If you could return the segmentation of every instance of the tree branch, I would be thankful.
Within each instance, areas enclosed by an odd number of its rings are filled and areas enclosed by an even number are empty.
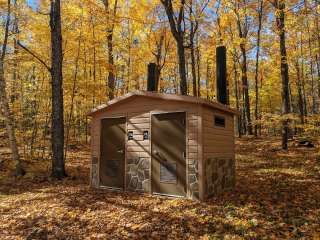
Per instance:
[[[52,70],[51,67],[48,66],[45,62],[46,61],[44,61],[34,53],[26,47],[19,42],[21,41],[17,41],[17,43],[18,45],[32,56],[35,58],[46,67],[47,70],[51,73]]]

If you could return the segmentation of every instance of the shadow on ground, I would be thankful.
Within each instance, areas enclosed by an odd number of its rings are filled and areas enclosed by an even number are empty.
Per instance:
[[[244,139],[237,142],[237,185],[235,191],[218,196],[203,203],[186,200],[168,199],[132,193],[109,192],[90,189],[88,185],[89,167],[88,152],[75,152],[71,155],[67,167],[70,177],[60,182],[53,181],[45,175],[3,183],[0,183],[0,239],[82,239],[86,238],[95,239],[185,239],[214,238],[259,239],[307,239],[319,237],[320,213],[320,180],[319,175],[320,163],[317,159],[317,149],[292,148],[291,152],[284,152],[280,150],[276,139],[270,139],[266,141]]]

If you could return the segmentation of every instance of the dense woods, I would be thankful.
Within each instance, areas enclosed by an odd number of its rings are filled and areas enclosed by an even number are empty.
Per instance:
[[[228,87],[231,105],[240,111],[238,136],[247,134],[264,135],[283,135],[283,148],[287,148],[286,139],[297,133],[316,134],[319,121],[320,73],[320,60],[319,7],[317,1],[269,1],[265,0],[253,1],[138,1],[109,0],[111,1],[69,1],[61,4],[61,27],[60,25],[60,1],[43,1],[39,2],[25,1],[1,1],[2,24],[1,79],[2,106],[10,140],[14,146],[16,128],[18,145],[22,148],[24,158],[43,157],[47,154],[51,154],[49,140],[51,124],[53,137],[52,153],[57,162],[63,160],[62,146],[88,141],[88,121],[86,114],[90,109],[113,98],[136,89],[146,89],[147,67],[149,62],[156,62],[161,92],[174,93],[197,96],[211,100],[215,99],[215,50],[217,46],[226,45],[228,50]],[[19,159],[16,153],[14,158]]]

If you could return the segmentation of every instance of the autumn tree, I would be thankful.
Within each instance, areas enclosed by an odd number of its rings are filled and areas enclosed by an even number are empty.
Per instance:
[[[50,17],[51,41],[51,65],[52,87],[52,153],[52,175],[57,178],[62,178],[66,176],[65,170],[64,157],[64,115],[63,96],[62,83],[63,79],[62,72],[63,57],[62,52],[62,44],[61,21],[61,11],[60,0],[51,0]]]
[[[285,11],[286,7],[285,0],[273,0],[272,3],[275,9],[276,20],[277,32],[279,39],[280,52],[281,60],[281,70],[282,92],[282,114],[286,115],[290,113],[290,108],[289,85],[289,71],[287,57],[286,43],[285,16]],[[282,132],[282,149],[288,149],[289,125],[289,119],[285,116],[282,122],[283,127]]]
[[[261,35],[262,25],[264,6],[264,0],[259,0],[258,3],[257,11],[258,17],[258,21],[257,40],[257,45],[256,55],[255,74],[255,118],[256,122],[259,120],[259,78],[259,67],[260,61],[261,41]],[[258,136],[258,126],[260,126],[256,123],[254,132],[255,136]]]
[[[5,58],[6,58],[8,42],[11,18],[11,1],[9,0],[7,2],[7,14],[5,18],[4,31],[4,39],[2,44],[2,48],[0,52],[0,97],[1,109],[0,107],[1,112],[4,117],[7,131],[7,134],[9,138],[10,146],[12,154],[12,158],[15,163],[15,175],[18,176],[24,175],[25,173],[21,163],[16,137],[15,130],[14,119],[12,113],[10,109],[8,96],[6,88],[5,69]]]
[[[163,5],[165,9],[169,22],[171,30],[171,31],[176,42],[178,58],[179,60],[180,87],[180,91],[182,95],[187,95],[187,80],[186,69],[185,48],[184,42],[185,34],[185,29],[183,23],[184,23],[185,9],[185,4],[186,4],[185,0],[180,0],[178,7],[174,6],[174,2],[171,0],[160,0]],[[179,9],[176,11],[175,7]]]
[[[236,17],[236,22],[238,30],[238,34],[240,39],[240,44],[239,44],[242,56],[241,57],[241,70],[242,76],[241,74],[243,92],[245,105],[245,115],[247,123],[247,130],[249,135],[252,135],[253,133],[251,114],[251,108],[249,92],[248,76],[247,49],[247,43],[248,39],[247,38],[249,33],[250,27],[250,19],[247,12],[247,4],[249,3],[245,0],[242,2],[238,1],[234,1],[232,8]]]
[[[115,20],[117,12],[118,4],[118,0],[114,0],[113,7],[111,4],[111,0],[103,0],[103,2],[105,6],[105,10],[107,18],[107,23],[106,21],[107,29],[106,27],[107,39],[108,57],[109,69],[110,69],[108,73],[107,90],[109,99],[111,100],[114,98],[115,84],[115,76],[114,72],[115,72],[114,60],[114,56],[113,37],[115,25]]]

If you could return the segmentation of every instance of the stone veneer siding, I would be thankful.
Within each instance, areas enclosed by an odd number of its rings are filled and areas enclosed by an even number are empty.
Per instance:
[[[95,188],[98,188],[99,186],[98,171],[98,164],[92,164],[91,167],[91,186]]]
[[[188,181],[189,185],[190,193],[192,199],[199,199],[199,180],[198,165],[198,161],[196,160],[189,160],[188,163]]]
[[[206,170],[205,168],[206,176],[206,196],[207,198],[219,194],[224,191],[233,189],[235,185],[235,159],[229,158],[210,158],[206,160]]]
[[[151,173],[150,164],[150,160],[147,158],[135,158],[133,159],[129,159],[127,160],[126,171],[126,189],[130,191],[144,192],[149,193],[151,188],[151,176],[150,171]]]
[[[128,159],[126,167],[126,189],[130,191],[142,192],[149,193],[151,192],[151,178],[150,159],[146,158],[136,158],[134,159]],[[188,180],[191,197],[193,199],[199,199],[199,181],[198,164],[198,160],[188,160]],[[99,188],[98,169],[98,164],[91,164],[91,186],[95,188]]]

